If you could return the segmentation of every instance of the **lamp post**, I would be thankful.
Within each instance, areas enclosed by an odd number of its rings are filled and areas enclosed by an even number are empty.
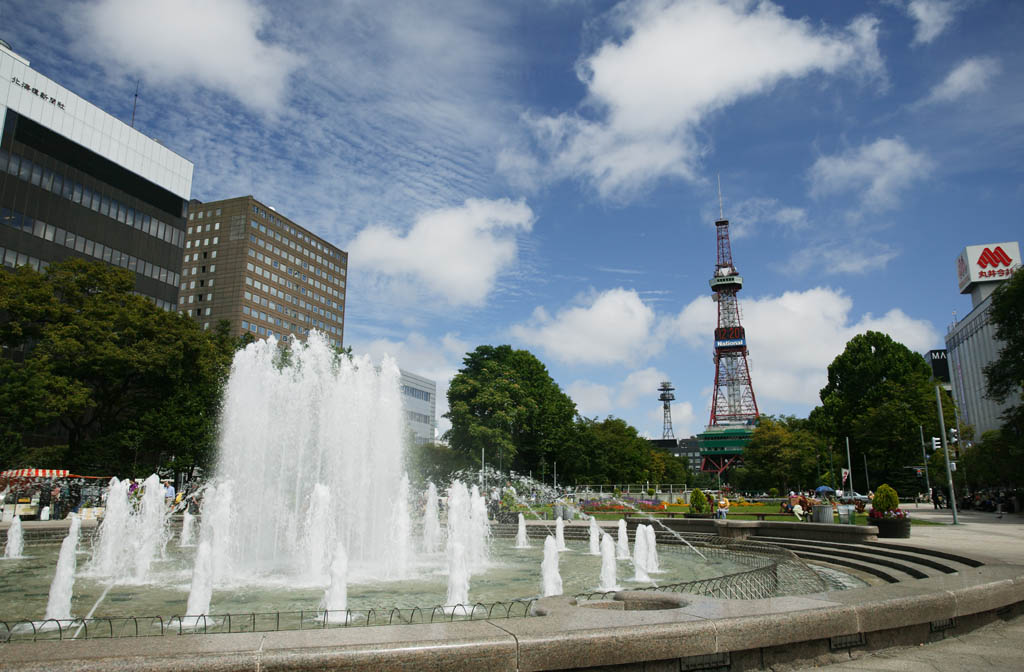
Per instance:
[[[919,425],[922,455],[924,464],[924,470],[926,481],[926,486],[929,497],[932,497],[928,467],[928,459],[927,459],[925,443],[923,433],[923,426]]]
[[[958,514],[953,483],[945,425],[943,418],[942,406],[939,385],[935,386],[938,415],[941,433],[941,438],[945,456],[946,469],[949,489],[950,501],[953,517],[953,525],[958,524]]]

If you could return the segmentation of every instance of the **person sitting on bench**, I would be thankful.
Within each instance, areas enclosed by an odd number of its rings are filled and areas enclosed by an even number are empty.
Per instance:
[[[803,521],[804,511],[803,507],[798,503],[793,506],[793,513],[796,517],[798,521]]]

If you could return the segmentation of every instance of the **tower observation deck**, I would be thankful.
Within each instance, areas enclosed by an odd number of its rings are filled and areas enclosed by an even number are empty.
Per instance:
[[[733,264],[728,220],[722,218],[715,222],[717,243],[717,260],[714,273],[709,282],[717,308],[718,317],[714,337],[715,380],[709,422],[705,432],[698,436],[701,448],[702,470],[719,474],[741,463],[743,448],[749,443],[759,413],[751,381],[747,358],[748,352],[737,296],[743,285],[743,280]]]

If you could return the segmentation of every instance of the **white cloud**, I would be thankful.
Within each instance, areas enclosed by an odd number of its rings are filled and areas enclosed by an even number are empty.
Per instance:
[[[602,417],[610,413],[614,407],[612,399],[613,389],[608,386],[584,380],[573,381],[565,391],[576,404],[578,413],[584,417]]]
[[[690,402],[683,402],[671,404],[671,414],[673,433],[676,438],[685,438],[703,431],[703,425],[699,421]],[[657,429],[656,433],[652,431],[648,438],[661,438],[663,431],[663,408],[656,404],[646,413],[646,418],[650,426]]]
[[[543,307],[536,308],[528,322],[511,326],[511,334],[523,344],[538,347],[547,355],[568,364],[629,364],[648,355],[652,346],[650,339],[655,320],[655,312],[641,300],[636,291],[618,288],[579,298],[577,305],[563,309],[553,316]]]
[[[953,21],[961,3],[950,0],[910,0],[906,8],[908,15],[916,21],[913,44],[917,45],[930,43],[940,35]]]
[[[854,335],[870,330],[884,332],[916,353],[931,349],[941,342],[941,336],[930,322],[911,318],[899,309],[891,309],[879,318],[868,313],[856,319],[852,314],[854,301],[841,291],[821,287],[801,292],[788,292],[780,296],[742,300],[743,320],[750,352],[751,376],[761,412],[770,412],[773,403],[820,404],[818,393],[827,381],[827,367]],[[696,347],[706,347],[708,336],[716,322],[715,304],[706,297],[699,297],[686,306],[673,321],[673,334]]]
[[[864,207],[870,210],[879,211],[895,207],[898,203],[899,194],[928,175],[934,164],[925,153],[913,151],[901,137],[879,139],[870,144],[848,150],[839,155],[819,157],[809,171],[812,196],[822,196],[853,191],[860,194]]]
[[[781,271],[800,274],[810,272],[827,275],[848,274],[860,274],[881,269],[898,256],[899,252],[889,244],[863,239],[855,241],[839,242],[830,241],[811,245],[794,253],[780,269]]]
[[[950,102],[965,96],[978,93],[985,90],[988,86],[992,78],[999,74],[1001,70],[1001,64],[997,59],[988,57],[969,58],[956,66],[941,83],[934,87],[925,102]]]
[[[408,231],[403,233],[385,225],[371,225],[360,231],[348,246],[351,261],[350,272],[365,273],[369,282],[380,284],[407,299],[418,296],[421,286],[454,306],[480,306],[493,289],[498,277],[516,263],[518,251],[517,234],[531,231],[534,217],[531,209],[522,201],[469,199],[461,206],[432,211],[419,217]]]
[[[656,403],[658,389],[662,381],[671,380],[665,373],[652,367],[632,372],[625,378],[620,386],[616,401],[622,407],[634,407],[640,399],[650,403]]]
[[[73,4],[65,17],[70,33],[76,37],[74,48],[87,54],[101,47],[105,66],[140,76],[149,84],[164,86],[194,82],[213,90],[226,91],[249,107],[262,110],[277,110],[287,96],[289,76],[304,63],[303,57],[281,46],[268,43],[264,38],[271,16],[264,8],[247,0],[162,0],[141,2],[137,0],[100,0],[92,3]]]
[[[728,218],[730,222],[730,237],[735,240],[751,235],[765,224],[773,224],[780,225],[785,232],[790,233],[804,229],[809,225],[807,211],[802,208],[781,205],[777,199],[764,197],[753,197],[731,204],[728,208]]]
[[[767,1],[731,0],[652,0],[620,4],[611,14],[613,27],[620,37],[609,39],[578,63],[578,76],[587,88],[586,108],[579,113],[550,116],[525,115],[539,147],[547,154],[554,177],[581,177],[592,182],[603,197],[627,198],[665,175],[695,180],[695,167],[702,150],[695,133],[707,116],[744,98],[766,93],[781,80],[818,73],[833,74],[845,69],[885,79],[877,44],[877,20],[860,16],[843,32],[815,26],[808,21],[788,19],[779,6]],[[521,169],[522,160],[510,164]]]

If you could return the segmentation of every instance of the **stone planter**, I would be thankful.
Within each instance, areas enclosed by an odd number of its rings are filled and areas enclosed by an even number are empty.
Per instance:
[[[878,526],[878,538],[909,538],[911,534],[911,524],[909,518],[904,518],[886,519],[882,518],[880,519],[869,519],[868,524]]]

